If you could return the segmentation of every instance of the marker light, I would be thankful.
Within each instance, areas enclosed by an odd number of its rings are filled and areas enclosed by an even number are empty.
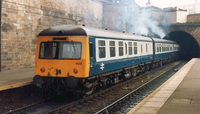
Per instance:
[[[41,68],[41,70],[40,68],[41,72],[45,72],[45,68]]]
[[[75,67],[74,72],[75,74],[79,72],[78,71]]]

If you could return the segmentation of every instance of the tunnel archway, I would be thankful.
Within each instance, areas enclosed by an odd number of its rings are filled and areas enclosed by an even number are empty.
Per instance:
[[[180,47],[180,58],[183,59],[199,58],[200,54],[200,49],[199,45],[194,37],[188,33],[184,31],[174,31],[170,33],[164,38],[169,39],[175,41],[178,43],[179,43]]]

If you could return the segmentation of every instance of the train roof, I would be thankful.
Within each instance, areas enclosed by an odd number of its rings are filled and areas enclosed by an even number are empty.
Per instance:
[[[155,41],[153,42],[160,43],[177,43],[174,41],[165,39],[157,38],[151,38]]]
[[[37,35],[40,36],[93,36],[102,38],[106,37],[108,38],[125,39],[129,39],[141,41],[152,41],[152,39],[156,42],[161,42],[172,43],[176,43],[173,41],[157,38],[151,38],[146,36],[136,35],[128,33],[124,33],[108,30],[101,29],[97,28],[89,27],[78,25],[60,25],[58,26],[51,27],[49,28],[44,30]]]
[[[128,39],[139,40],[148,41],[152,41],[152,39],[148,37],[138,35],[134,35],[129,33],[122,33],[114,31],[101,29],[91,27],[87,27],[79,25],[61,25],[59,26],[55,26],[44,30],[37,35],[40,36],[78,36],[76,35],[81,36],[88,36],[105,37],[121,39]]]

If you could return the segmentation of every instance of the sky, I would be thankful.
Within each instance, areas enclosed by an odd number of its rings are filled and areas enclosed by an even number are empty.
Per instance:
[[[195,2],[195,0],[150,0],[151,4],[154,6],[162,8],[169,7],[178,6],[188,4],[194,4]],[[138,5],[142,6],[146,6],[146,3],[149,1],[147,0],[135,0]],[[197,0],[198,3],[200,3],[200,0]]]

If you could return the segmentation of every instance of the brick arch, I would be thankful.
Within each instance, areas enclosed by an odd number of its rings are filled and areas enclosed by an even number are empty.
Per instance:
[[[200,25],[188,24],[175,24],[177,25],[172,25],[168,30],[167,35],[169,38],[170,39],[177,41],[181,46],[182,47],[181,50],[181,55],[184,56],[188,56],[188,58],[193,57],[191,58],[196,57],[200,57]]]
[[[200,24],[179,24],[181,25],[177,24],[176,25],[172,25],[169,29],[169,30],[168,34],[169,33],[177,31],[183,31],[189,34],[194,37],[197,42],[199,45],[200,48]]]

